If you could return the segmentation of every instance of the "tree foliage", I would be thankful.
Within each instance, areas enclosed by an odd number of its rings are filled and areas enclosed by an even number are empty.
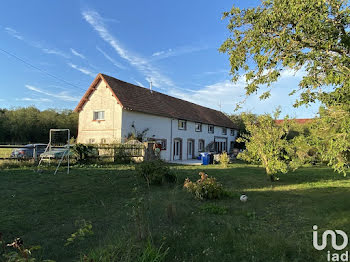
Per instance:
[[[66,128],[70,129],[72,137],[76,137],[78,129],[78,114],[70,110],[59,110],[49,109],[42,111],[34,107],[26,107],[28,108],[6,109],[0,109],[0,143],[47,143],[49,138],[49,129],[54,128]]]
[[[247,82],[246,89],[247,95],[254,93],[262,86],[268,87],[280,77],[282,69],[299,70],[305,70],[305,74],[299,84],[300,97],[295,106],[320,100],[327,106],[341,105],[344,110],[350,111],[350,38],[349,34],[350,12],[348,0],[265,0],[258,7],[245,9],[241,9],[234,6],[230,12],[225,12],[224,17],[229,19],[228,28],[231,34],[227,40],[220,46],[220,51],[228,54],[231,65],[231,72],[233,76],[233,80],[237,81],[242,70],[246,71],[245,77]],[[261,99],[269,97],[269,90],[261,95]]]
[[[317,150],[322,160],[330,166],[336,171],[345,175],[346,175],[346,171],[350,164],[350,112],[345,110],[341,110],[338,108],[320,108],[320,117],[314,121],[311,131],[310,137],[312,140],[312,144]]]
[[[296,138],[288,139],[288,135],[292,129],[293,123],[286,118],[281,124],[277,124],[274,118],[267,114],[258,116],[256,121],[252,121],[252,117],[242,114],[248,134],[243,134],[239,141],[241,142],[245,142],[246,148],[243,152],[238,155],[238,158],[249,162],[261,164],[266,169],[266,174],[270,177],[272,181],[275,180],[278,173],[286,173],[290,170],[294,170],[300,166],[304,161],[306,159],[297,157],[302,153],[300,148],[294,143],[299,142],[299,140],[302,136],[297,136],[298,142]]]

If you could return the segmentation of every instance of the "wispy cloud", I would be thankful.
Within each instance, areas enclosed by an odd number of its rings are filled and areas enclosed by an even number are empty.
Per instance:
[[[5,31],[13,37],[19,39],[19,40],[23,40],[23,36],[20,35],[15,29],[8,27],[7,28],[6,26]]]
[[[17,101],[35,102],[52,102],[52,100],[51,99],[43,98],[33,98],[25,97],[23,98],[16,98]]]
[[[152,60],[157,60],[164,59],[169,57],[173,57],[182,55],[196,52],[208,49],[208,47],[204,46],[180,46],[182,47],[171,48],[167,50],[159,51],[153,53],[152,56]]]
[[[71,53],[74,55],[83,59],[86,59],[85,56],[74,49],[72,48],[70,48]]]
[[[126,67],[116,61],[101,49],[98,47],[95,48],[108,60],[114,65],[119,68],[122,69],[127,69]]]
[[[31,85],[25,85],[26,88],[37,93],[43,94],[47,96],[62,100],[64,101],[75,102],[79,101],[80,99],[79,97],[75,97],[71,95],[66,91],[64,91],[57,93],[52,93],[41,89]]]
[[[44,45],[36,41],[29,40],[25,38],[19,32],[12,28],[8,27],[6,27],[5,30],[8,34],[17,39],[22,41],[31,46],[41,50],[42,52],[47,54],[59,56],[67,59],[71,57],[66,53],[58,49],[44,46]]]
[[[95,78],[97,74],[92,72],[88,69],[81,67],[78,66],[74,64],[70,63],[68,63],[69,66],[74,69],[77,70],[86,75],[88,75],[94,78],[94,76]]]
[[[65,53],[61,51],[56,49],[42,48],[41,49],[42,51],[47,54],[51,54],[63,57],[64,58],[69,58],[70,56]]]
[[[145,87],[142,83],[136,80],[134,80],[137,85],[141,87]]]
[[[319,104],[313,104],[306,110],[303,108],[294,108],[292,103],[297,99],[297,95],[290,96],[288,95],[293,89],[298,88],[297,83],[301,80],[303,73],[302,71],[296,73],[289,70],[285,70],[281,72],[281,78],[274,84],[271,90],[271,97],[265,100],[260,100],[259,97],[261,93],[251,95],[246,98],[244,86],[245,88],[246,85],[244,76],[240,77],[238,81],[234,84],[231,80],[226,80],[208,85],[207,85],[201,89],[190,92],[184,92],[180,90],[171,89],[169,94],[181,98],[185,100],[219,110],[221,105],[222,112],[233,113],[235,108],[235,104],[247,98],[241,111],[250,111],[257,114],[272,113],[277,106],[281,106],[283,115],[289,114],[292,117],[313,117],[318,111]]]
[[[160,88],[165,86],[169,87],[174,85],[173,81],[164,75],[156,68],[152,65],[145,59],[138,55],[132,54],[129,50],[125,49],[113,35],[109,32],[104,23],[103,19],[98,12],[91,10],[87,10],[82,12],[83,18],[87,21],[103,40],[109,44],[119,55],[121,57],[127,61],[138,70],[145,75],[147,79],[152,79],[154,86]]]

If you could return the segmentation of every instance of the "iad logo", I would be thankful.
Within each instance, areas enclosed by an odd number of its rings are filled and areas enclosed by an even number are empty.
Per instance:
[[[325,249],[327,246],[327,239],[329,235],[331,239],[331,244],[334,250],[338,250],[338,251],[342,250],[346,248],[348,244],[348,237],[347,235],[344,231],[340,230],[326,230],[322,235],[322,242],[319,246],[318,241],[318,231],[317,233],[318,228],[315,224],[313,227],[313,244],[314,248],[320,251]],[[332,253],[329,251],[327,251],[327,261],[349,261],[349,252],[347,251],[344,253]],[[343,241],[342,244],[338,245],[337,240],[337,234],[341,236]]]

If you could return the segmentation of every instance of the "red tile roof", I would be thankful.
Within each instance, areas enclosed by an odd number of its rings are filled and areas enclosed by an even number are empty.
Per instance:
[[[292,120],[299,124],[305,124],[309,123],[313,121],[313,119],[289,119]],[[281,124],[285,121],[283,119],[281,120],[275,120],[276,124]]]
[[[83,97],[76,108],[75,111],[79,112],[101,79],[105,81],[108,87],[112,90],[113,94],[123,108],[127,110],[141,112],[161,116],[197,122],[230,128],[235,128],[234,124],[226,115],[219,111],[205,107],[180,99],[155,91],[151,91],[147,88],[140,87],[103,74],[99,74]]]

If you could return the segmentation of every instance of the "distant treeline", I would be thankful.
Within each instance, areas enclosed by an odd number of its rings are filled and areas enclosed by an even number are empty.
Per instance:
[[[34,107],[25,107],[27,108],[5,109],[0,109],[0,144],[7,143],[5,144],[14,143],[18,144],[31,143],[48,143],[49,137],[49,130],[53,128],[65,128],[70,129],[71,137],[76,137],[78,130],[78,114],[70,110],[59,110],[49,109],[41,111]]]

